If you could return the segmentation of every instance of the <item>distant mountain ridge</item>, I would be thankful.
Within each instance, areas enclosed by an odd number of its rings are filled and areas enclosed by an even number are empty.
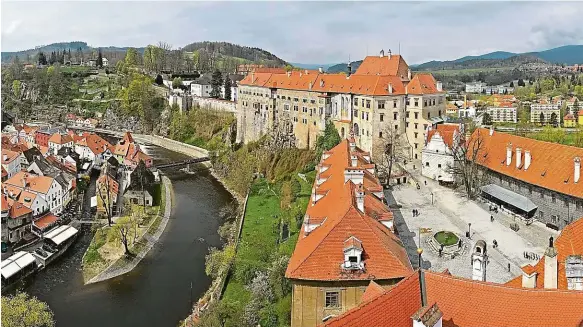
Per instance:
[[[454,69],[475,68],[498,67],[504,67],[504,65],[515,65],[528,62],[544,62],[569,65],[578,64],[583,64],[583,45],[568,45],[537,52],[517,53],[502,51],[496,51],[481,55],[471,56],[465,56],[454,60],[446,61],[437,61],[435,60],[415,65],[409,65],[415,70],[433,70]],[[327,71],[331,73],[346,72],[346,63],[341,63],[330,66]],[[352,70],[355,71],[359,66],[362,61],[352,62]]]

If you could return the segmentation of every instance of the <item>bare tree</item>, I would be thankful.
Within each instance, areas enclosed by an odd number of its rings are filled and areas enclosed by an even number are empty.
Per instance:
[[[464,136],[460,135],[460,140],[453,147],[452,152],[454,159],[454,165],[446,168],[458,180],[461,180],[468,198],[473,199],[479,194],[479,188],[483,183],[486,176],[484,167],[483,165],[487,156],[487,150],[484,146],[484,139],[483,130],[479,129],[473,132],[469,138],[463,140]]]
[[[124,254],[127,255],[131,254],[130,249],[129,251],[130,234],[133,229],[135,222],[133,218],[128,216],[129,217],[123,217],[117,220],[115,224],[113,225],[112,230],[113,234],[110,234],[113,238],[121,242],[125,250]]]
[[[373,154],[379,176],[386,179],[388,184],[390,184],[390,178],[398,163],[407,161],[407,149],[408,147],[405,135],[399,131],[392,128],[392,125],[388,125],[383,126],[380,130],[379,138],[374,141],[373,148]]]

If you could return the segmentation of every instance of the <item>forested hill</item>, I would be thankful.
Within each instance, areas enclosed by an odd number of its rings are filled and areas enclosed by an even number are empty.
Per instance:
[[[64,42],[54,43],[47,45],[38,46],[32,49],[10,52],[1,52],[1,60],[3,63],[12,61],[17,55],[21,61],[35,61],[39,51],[49,55],[51,52],[64,51],[75,51],[80,50],[86,53],[88,52],[97,51],[97,48],[88,45],[87,42],[79,41],[74,41],[70,42]],[[110,53],[113,52],[123,52],[127,51],[128,47],[120,47],[110,46],[108,47],[101,47],[102,51]],[[137,48],[138,52],[142,53],[145,48]]]
[[[197,42],[184,46],[182,50],[190,52],[205,52],[208,54],[214,54],[222,56],[237,58],[242,62],[250,62],[267,65],[268,66],[278,67],[287,65],[287,62],[267,51],[259,48],[238,45],[226,42],[216,42],[205,41],[201,42]]]

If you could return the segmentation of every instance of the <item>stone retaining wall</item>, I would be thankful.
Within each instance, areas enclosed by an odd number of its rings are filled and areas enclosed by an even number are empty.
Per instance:
[[[205,157],[209,156],[208,150],[198,147],[184,143],[160,136],[154,135],[132,134],[133,137],[139,142],[147,143],[162,147],[172,151],[181,153],[196,158]]]
[[[193,105],[196,104],[201,108],[212,110],[229,112],[236,113],[236,102],[232,101],[218,99],[193,96],[192,99]]]

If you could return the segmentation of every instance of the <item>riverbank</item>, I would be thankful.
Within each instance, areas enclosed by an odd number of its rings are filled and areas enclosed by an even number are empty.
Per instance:
[[[143,217],[141,217],[141,222],[136,222],[127,227],[134,230],[133,242],[129,245],[131,256],[125,255],[121,241],[114,235],[120,231],[110,230],[116,226],[104,227],[97,230],[92,241],[83,258],[83,278],[85,284],[96,283],[125,274],[133,270],[152,248],[159,239],[166,227],[172,210],[172,183],[166,176],[162,176],[160,196],[160,202],[158,207],[147,208]],[[132,210],[138,212],[143,209],[136,205]],[[136,213],[132,211],[131,216]]]

